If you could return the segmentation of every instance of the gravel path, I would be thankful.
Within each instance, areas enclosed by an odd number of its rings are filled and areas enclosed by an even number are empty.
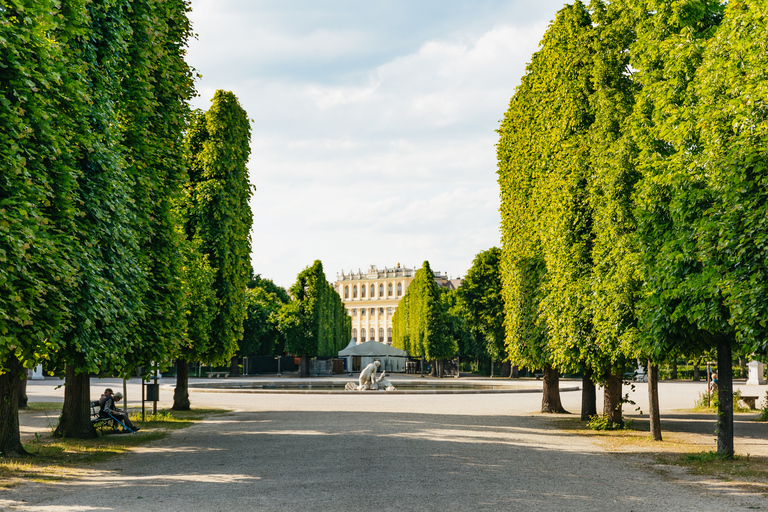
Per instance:
[[[552,428],[549,418],[533,414],[541,394],[451,395],[278,395],[215,393],[192,393],[193,406],[219,405],[237,411],[216,417],[109,462],[90,467],[78,477],[54,483],[23,483],[0,496],[0,509],[21,511],[143,510],[147,511],[232,510],[463,510],[499,508],[558,511],[686,511],[753,510],[761,502],[735,491],[670,477],[667,471],[647,466],[647,459],[607,455],[591,439]],[[563,393],[565,406],[577,410],[580,393]]]

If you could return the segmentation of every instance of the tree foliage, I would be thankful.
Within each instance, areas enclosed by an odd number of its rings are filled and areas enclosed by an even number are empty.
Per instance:
[[[250,260],[252,215],[249,203],[253,190],[248,180],[247,163],[250,152],[250,124],[247,115],[232,92],[216,91],[209,111],[197,111],[193,113],[186,141],[189,157],[189,176],[186,232],[189,240],[199,240],[201,252],[206,255],[216,273],[213,285],[216,294],[217,308],[211,323],[211,335],[206,344],[199,340],[198,344],[186,346],[181,357],[216,364],[229,359],[235,354],[243,333],[243,321],[246,315],[245,289],[252,273]]]
[[[296,282],[290,289],[291,302],[283,306],[278,314],[280,330],[285,338],[285,352],[305,357],[334,356],[347,345],[351,336],[351,319],[347,314],[341,298],[326,278],[321,261],[317,260],[298,274]]]
[[[500,264],[501,260],[501,249],[494,247],[476,254],[472,265],[456,291],[459,307],[466,321],[466,326],[470,332],[470,340],[459,343],[460,347],[468,347],[461,355],[472,357],[490,357],[496,360],[505,360],[507,356],[504,341],[504,309],[502,293]]]
[[[285,341],[279,330],[279,315],[281,307],[290,302],[290,298],[284,289],[274,284],[271,280],[262,278],[258,275],[251,279],[246,292],[246,304],[247,314],[244,323],[244,334],[238,353],[245,356],[254,355],[267,355],[280,354],[284,352]]]
[[[411,356],[422,357],[430,361],[453,357],[458,351],[458,339],[449,331],[448,305],[441,297],[441,293],[436,283],[428,261],[425,261],[414,277],[393,316],[393,346],[408,351]]]

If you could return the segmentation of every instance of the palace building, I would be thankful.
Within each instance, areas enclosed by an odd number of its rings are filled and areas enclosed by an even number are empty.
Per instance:
[[[392,317],[400,300],[404,296],[409,284],[413,281],[416,270],[398,266],[380,270],[373,264],[365,274],[361,271],[337,274],[337,280],[334,284],[352,320],[352,338],[358,344],[373,340],[392,345]],[[438,285],[455,289],[460,283],[460,279],[449,280],[447,275],[434,271],[435,280]]]

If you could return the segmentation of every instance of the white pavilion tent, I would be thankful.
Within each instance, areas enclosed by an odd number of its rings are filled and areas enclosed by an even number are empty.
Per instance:
[[[338,356],[348,358],[347,368],[350,372],[353,367],[351,358],[360,357],[360,368],[363,368],[377,359],[381,362],[380,370],[390,372],[404,372],[408,358],[408,352],[404,350],[398,349],[386,344],[371,340],[363,343],[357,344],[353,341],[344,349],[338,352]]]

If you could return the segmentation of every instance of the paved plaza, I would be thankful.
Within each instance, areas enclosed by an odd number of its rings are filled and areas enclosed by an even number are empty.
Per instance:
[[[147,511],[234,510],[546,510],[550,511],[753,510],[765,499],[687,477],[649,462],[649,457],[607,453],[594,439],[558,428],[552,417],[536,413],[541,400],[540,381],[522,381],[529,392],[485,394],[387,394],[374,392],[354,394],[272,394],[220,391],[191,393],[192,407],[218,407],[232,410],[107,462],[87,467],[76,478],[55,482],[22,484],[0,495],[0,510],[28,511],[143,510]],[[665,428],[673,428],[680,409],[690,409],[703,383],[673,382],[660,385]],[[767,425],[736,421],[737,451],[768,454]],[[28,393],[32,401],[61,401],[62,389],[54,389],[59,380],[31,381]],[[578,413],[581,397],[579,390],[562,392],[565,409]],[[161,407],[171,406],[173,378],[162,380]],[[92,380],[92,395],[97,396],[104,387],[122,388],[120,380]],[[638,382],[631,396],[647,413],[646,385]],[[714,432],[714,415],[706,415],[700,421],[703,431]],[[23,428],[26,437],[44,426],[39,418]],[[132,382],[127,389],[130,403],[141,396],[139,387]],[[563,389],[580,385],[579,381],[562,381]],[[766,386],[750,387],[765,397]],[[635,407],[625,410],[631,416]]]

